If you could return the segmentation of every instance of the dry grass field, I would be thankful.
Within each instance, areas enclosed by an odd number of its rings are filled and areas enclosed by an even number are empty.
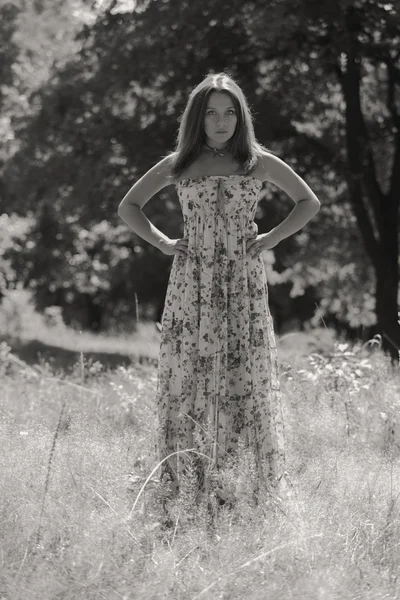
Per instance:
[[[190,600],[394,600],[400,598],[400,488],[399,433],[396,422],[400,403],[400,378],[375,345],[351,347],[323,329],[278,339],[287,446],[287,467],[291,485],[287,494],[276,496],[262,489],[257,504],[248,492],[253,475],[252,462],[243,450],[235,467],[224,475],[232,486],[234,503],[217,508],[212,502],[196,504],[193,497],[193,481],[187,476],[180,499],[167,505],[172,519],[166,521],[162,507],[167,502],[167,489],[157,481],[156,457],[154,453],[156,366],[132,360],[133,355],[157,353],[157,336],[147,324],[125,339],[85,336],[36,321],[36,331],[27,332],[26,313],[17,326],[9,316],[3,314],[3,341],[0,347],[0,528],[0,600],[153,599]],[[33,353],[34,341],[43,351],[40,355]],[[27,319],[33,328],[33,314]]]

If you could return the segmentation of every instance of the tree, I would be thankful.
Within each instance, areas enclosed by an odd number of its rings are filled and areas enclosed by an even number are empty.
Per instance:
[[[313,0],[287,0],[279,3],[279,8],[287,18],[283,20],[284,26],[279,29],[279,36],[269,29],[268,58],[276,59],[289,52],[295,44],[297,51],[297,60],[320,69],[325,79],[335,78],[339,84],[344,104],[343,124],[339,139],[346,156],[343,162],[345,179],[352,208],[366,253],[369,258],[375,274],[375,309],[377,321],[377,331],[383,335],[383,346],[397,360],[400,347],[400,328],[398,308],[399,272],[398,263],[399,245],[400,163],[400,111],[397,97],[400,87],[400,16],[392,3],[367,0],[344,0],[331,3],[328,7]],[[255,21],[256,35],[262,32]],[[288,15],[295,15],[299,18],[294,22]],[[264,20],[267,15],[264,7]]]
[[[11,85],[14,77],[13,66],[18,56],[18,48],[13,39],[16,28],[18,15],[19,11],[17,2],[10,2],[0,3],[0,93],[0,108],[4,101],[5,95],[7,91],[7,87]]]
[[[254,109],[258,139],[275,150],[307,180],[324,203],[319,218],[275,249],[274,294],[279,299],[291,294],[309,294],[317,288],[323,311],[346,322],[374,324],[370,301],[376,264],[366,262],[359,243],[366,238],[359,221],[359,203],[353,189],[354,172],[346,140],[353,138],[347,107],[355,98],[344,65],[349,35],[343,35],[352,4],[335,2],[326,7],[312,0],[239,1],[209,0],[200,4],[182,0],[148,1],[123,14],[116,12],[114,5],[77,36],[83,48],[31,98],[36,111],[33,119],[19,128],[20,150],[9,163],[7,174],[10,207],[24,215],[27,208],[40,213],[50,202],[62,228],[74,214],[76,236],[107,220],[112,228],[120,226],[115,207],[133,181],[171,148],[179,117],[189,92],[205,73],[227,69],[240,81]],[[368,39],[359,45],[368,57],[368,68],[363,73],[361,93],[371,148],[376,148],[376,168],[383,186],[388,182],[387,138],[393,118],[388,115],[379,123],[386,100],[380,86],[382,72],[369,57],[382,45],[378,39],[397,39],[398,21],[389,4],[361,2],[353,3]],[[146,254],[160,262],[152,283],[159,282],[152,299],[158,303],[166,278],[167,264],[165,258],[131,233],[124,240],[120,235],[113,239],[124,257],[128,250],[132,271],[142,275],[136,279],[138,297],[149,280],[143,259]],[[168,235],[177,230],[178,203],[173,191],[168,188],[144,210]],[[291,203],[278,191],[267,185],[259,216],[266,229],[285,216]],[[393,296],[395,281],[391,278],[391,323],[384,322],[377,302],[378,331],[392,331],[395,311]],[[133,295],[129,278],[115,287],[127,302]],[[108,289],[106,302],[111,306],[112,288]],[[21,190],[28,190],[21,204]],[[387,255],[379,250],[386,265]]]
[[[19,12],[17,3],[9,2],[0,5],[0,135],[3,141],[0,151],[0,173],[7,156],[5,149],[7,145],[9,120],[4,108],[8,95],[9,91],[14,79],[14,73],[13,68],[18,56],[18,48],[12,39],[16,29],[18,13]],[[12,276],[10,270],[11,268],[9,262],[3,261],[0,267],[0,303],[4,295],[4,290],[8,282]],[[5,237],[1,236],[0,241],[0,256],[2,256],[4,251],[5,246],[4,241]],[[0,179],[0,201],[3,195],[2,183]],[[0,231],[2,231],[4,226],[4,220],[0,220]]]
[[[13,285],[18,278],[12,266],[19,258],[17,254],[18,243],[14,245],[11,233],[20,240],[26,239],[27,231],[35,227],[34,219],[30,218],[8,218],[4,212],[10,205],[10,199],[4,185],[3,167],[18,149],[18,124],[29,119],[33,108],[28,99],[31,94],[43,85],[54,67],[60,68],[66,58],[72,55],[79,45],[73,38],[81,24],[78,18],[85,17],[90,20],[94,15],[94,11],[82,11],[84,0],[0,0],[0,133],[2,141],[0,148],[0,218],[0,253],[2,260],[0,267],[0,299],[4,290]],[[20,203],[24,204],[24,194],[21,190]],[[28,214],[30,210],[23,210],[23,215]]]

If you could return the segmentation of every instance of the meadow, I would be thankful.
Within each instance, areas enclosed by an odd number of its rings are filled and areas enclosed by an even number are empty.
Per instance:
[[[294,332],[277,339],[286,436],[287,466],[290,488],[280,496],[261,490],[257,504],[248,492],[254,474],[252,463],[242,448],[237,468],[225,476],[231,483],[235,502],[228,506],[195,504],[190,474],[184,482],[181,498],[169,504],[172,523],[165,520],[162,508],[168,494],[157,478],[155,447],[155,414],[156,366],[152,360],[139,362],[138,356],[157,357],[158,334],[154,325],[143,323],[130,336],[95,336],[72,331],[55,322],[48,324],[31,310],[19,311],[17,301],[4,305],[0,317],[2,340],[0,347],[0,435],[2,450],[0,457],[0,596],[1,600],[139,599],[207,600],[394,600],[400,598],[399,433],[396,422],[400,397],[400,374],[382,354],[377,339],[366,345],[350,345],[323,327],[306,333]]]

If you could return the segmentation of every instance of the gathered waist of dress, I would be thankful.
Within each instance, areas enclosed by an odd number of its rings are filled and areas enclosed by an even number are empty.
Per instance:
[[[257,237],[258,233],[258,225],[253,221],[245,228],[239,230],[231,229],[207,227],[200,229],[185,229],[184,234],[188,241],[188,257],[193,259],[202,258],[213,259],[226,257],[233,260],[237,260],[247,255],[247,245],[246,240]]]
[[[258,233],[258,226],[253,220],[246,223],[247,224],[239,223],[235,223],[235,227],[232,222],[229,226],[226,222],[223,226],[216,226],[215,222],[213,223],[202,224],[202,226],[196,226],[189,220],[185,220],[183,237],[189,239],[197,239],[198,237],[202,237],[208,234],[212,234],[216,238],[223,238],[227,236],[239,238],[248,237],[257,237]]]

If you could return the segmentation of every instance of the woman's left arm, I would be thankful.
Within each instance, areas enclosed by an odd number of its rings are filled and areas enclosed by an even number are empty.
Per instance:
[[[274,184],[287,193],[296,205],[290,213],[287,218],[269,232],[258,237],[263,237],[261,250],[274,247],[281,241],[299,230],[320,210],[320,202],[306,182],[287,164],[282,160],[274,155],[268,154],[263,158],[264,176],[266,180]]]

